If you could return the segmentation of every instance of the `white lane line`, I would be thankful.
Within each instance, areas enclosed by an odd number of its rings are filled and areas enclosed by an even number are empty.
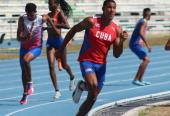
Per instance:
[[[40,92],[32,94],[31,96],[34,96],[42,94],[50,93],[54,93],[54,91],[43,91],[45,92]],[[1,98],[0,101],[13,99],[17,98],[21,98],[23,96],[15,96],[15,97]],[[70,91],[67,89],[61,89],[60,91],[62,92],[66,91]]]
[[[108,77],[111,77],[111,76],[125,75],[125,74],[129,74],[137,71],[127,71],[127,72],[123,72],[123,73],[122,72],[114,73],[113,75],[112,73],[106,75],[108,79]],[[156,70],[160,70],[161,69],[162,70],[162,69],[167,69],[167,68],[170,68],[169,66],[164,66],[164,67],[155,67],[155,68],[153,68],[147,71],[156,71]],[[10,88],[0,89],[0,93],[1,91],[13,90],[13,89],[23,88],[21,86],[17,86],[17,87],[10,87]],[[45,82],[45,83],[35,84],[35,85],[48,85],[48,84],[51,84],[51,82]],[[60,81],[60,82],[65,82],[65,81]],[[112,68],[108,69],[111,70]],[[77,73],[80,73],[80,72],[77,72]],[[167,74],[169,74],[167,73]],[[113,67],[114,68],[114,67]],[[159,76],[159,75],[158,75]]]
[[[123,61],[117,62],[113,62],[113,65],[117,65],[127,62],[125,63],[135,62],[132,60],[128,61],[130,60],[125,60]],[[50,69],[46,68],[45,69],[37,70],[34,71],[34,73],[38,73],[45,72],[45,71],[50,72],[48,70]],[[8,74],[9,77],[10,76],[14,76],[18,75],[18,74],[17,70],[16,72]],[[79,69],[79,65],[73,65],[72,68],[77,69]],[[169,62],[168,58],[170,57],[168,56],[165,56],[166,57],[167,57],[167,60],[164,60],[164,63],[165,62]],[[0,77],[5,77],[7,74],[1,74]],[[158,63],[161,63],[163,62],[162,60],[159,60]],[[156,64],[154,63],[158,61],[156,61],[153,62],[149,64]],[[34,65],[36,66],[40,67],[39,68],[43,66],[39,65]],[[159,58],[163,58],[164,56],[160,56],[159,57]],[[9,71],[9,67],[5,70]],[[3,67],[2,70],[4,69]],[[121,58],[121,60],[122,60],[122,59]],[[160,61],[161,62],[159,62],[159,61]],[[108,67],[108,64],[107,65]]]
[[[37,60],[35,65],[34,63],[33,66],[34,68],[38,68],[38,69],[44,66],[46,66],[48,70],[48,63],[47,62],[45,63],[37,63]],[[9,70],[7,71],[11,70],[11,72],[14,68],[13,69],[14,64],[10,64],[13,66],[8,66],[8,64],[4,65],[3,64],[3,68],[2,66],[1,71]],[[152,60],[153,58],[156,59],[169,58],[170,56],[166,55],[162,56],[162,55],[157,56],[151,57]],[[72,67],[76,66],[75,63],[78,64],[78,62],[76,62],[73,60],[72,59],[69,63],[69,65],[74,66]],[[122,58],[120,59],[125,61],[126,62],[130,62],[134,60],[129,60],[131,61],[125,59],[132,59],[127,56],[124,58]],[[17,66],[18,70],[20,70],[20,69],[19,65],[21,64],[16,64],[18,67]],[[108,60],[112,60],[112,58],[110,57],[108,57]],[[136,56],[132,55],[130,56],[133,58]]]
[[[132,79],[128,79],[124,80],[120,80],[112,81],[108,81],[104,83],[106,87],[107,84],[119,83],[122,82],[132,81]],[[149,79],[157,77],[161,77],[161,78],[165,76],[170,75],[170,73],[162,73],[164,74],[156,75],[155,75],[147,77],[147,79]],[[23,96],[14,96],[16,97],[2,98],[0,100],[7,100],[21,97]],[[45,92],[41,92],[33,94],[33,95],[37,95],[46,93],[50,93],[54,91],[47,91]],[[68,89],[63,89],[60,91],[64,91]],[[111,74],[111,76],[112,76],[112,75]],[[40,83],[40,85],[41,85],[41,84]]]
[[[9,88],[1,89],[0,88],[0,92],[3,91],[11,90],[16,89],[22,88],[22,86],[18,86]],[[39,86],[48,85],[52,83],[50,82],[43,82],[45,83],[34,84],[35,86]],[[60,83],[64,83],[68,81],[69,80],[64,80],[66,81],[59,81]]]
[[[163,63],[167,63],[165,62],[169,63],[170,62],[167,58],[167,60],[162,60],[164,61],[161,60],[152,62],[148,65]],[[37,73],[46,72],[44,71],[49,72],[47,67],[46,69],[41,70],[43,69],[40,70],[35,70],[34,73]],[[8,74],[9,77],[10,76],[16,76],[17,75],[18,77],[18,72],[16,72]],[[117,62],[117,64],[115,64],[115,63],[114,61],[112,65],[114,65],[113,69],[114,68],[117,68],[114,66],[119,64],[126,63],[122,61],[121,62]],[[8,75],[7,74],[1,74],[0,77],[6,77]],[[75,66],[74,69],[79,69],[79,67],[77,64],[76,66],[74,65]],[[137,65],[130,65],[131,66],[133,67]],[[126,60],[127,64],[128,63],[130,62]],[[122,68],[126,68],[127,66],[126,67],[122,66]],[[109,64],[106,65],[109,66]],[[77,74],[76,72],[75,74]],[[132,64],[133,64],[133,63],[132,62]],[[72,66],[72,68],[73,68],[73,67]],[[128,66],[129,66],[129,65],[128,65]]]
[[[48,65],[46,61],[44,65],[44,63],[41,62],[43,61],[36,60],[36,63],[34,64],[34,68],[39,68],[43,66],[47,66],[48,68]],[[162,55],[162,51],[159,53],[154,54],[157,55],[152,57],[151,55],[151,59],[156,58],[156,59],[163,58],[169,58],[169,56],[167,55],[163,55],[162,57],[161,53]],[[13,68],[11,68],[15,65],[12,63],[13,64],[10,63],[5,65],[4,65],[1,70],[1,71],[4,70],[13,70]],[[130,57],[134,57],[134,55],[132,54],[128,55],[125,56],[127,57],[120,59],[123,60],[130,62],[128,61],[130,60],[126,60],[124,59],[129,59]],[[70,59],[69,65],[76,64],[75,63],[75,61],[71,60]],[[15,64],[19,67],[17,68],[20,69],[19,65],[21,65],[19,63]],[[108,57],[109,59],[112,57]],[[79,63],[77,62],[76,62],[77,64]],[[74,67],[75,65],[72,66]]]
[[[153,52],[148,55],[153,55],[151,56],[156,55],[160,55],[167,52],[167,51],[164,50],[163,46],[159,46],[161,47],[153,47]],[[7,60],[9,59],[5,60],[0,60],[0,62],[5,63],[10,63],[8,64],[6,65],[9,66],[7,65],[13,66],[15,64],[19,64],[19,59],[13,59]],[[74,59],[76,58],[74,57],[78,57],[78,53],[69,53],[68,56],[68,61]],[[125,56],[132,56],[130,55],[134,56],[131,54],[133,54],[129,48],[128,49],[124,49],[124,51],[122,55]],[[37,58],[36,62],[33,61],[34,64],[39,63],[41,63],[45,61],[47,62],[47,59],[44,57],[39,58],[41,57]],[[110,56],[112,56],[112,51],[109,51]],[[3,69],[3,66],[2,67]]]
[[[6,116],[10,116],[19,112],[20,112],[31,109],[43,106],[52,104],[57,103],[61,103],[70,101],[73,99],[64,99],[66,100],[61,100],[57,101],[49,102],[36,105],[33,105],[33,106],[21,109],[15,111],[7,114],[4,115]]]
[[[13,66],[15,64],[19,64],[19,59],[12,59],[8,60],[0,60],[0,62],[5,63],[10,63],[6,65],[9,66]],[[152,50],[156,50],[148,55],[160,55],[164,53],[166,53],[166,51],[158,49],[157,50],[155,49]],[[37,63],[41,63],[45,61],[47,64],[47,59],[45,57],[43,58],[38,57],[36,60],[36,62],[33,61],[32,63],[36,64]],[[72,61],[74,59],[77,59],[78,55],[78,54],[73,53],[72,56],[70,53],[68,56],[68,61]],[[129,49],[128,50],[124,50],[123,54],[121,55],[126,56],[128,57],[129,56],[134,56],[131,54],[133,54]],[[112,51],[108,51],[110,52],[107,54],[112,56]],[[75,57],[76,55],[76,58]]]
[[[107,77],[109,77],[119,75],[129,74],[136,71],[129,71],[127,72],[123,72],[122,74],[122,72],[111,74],[112,73],[108,74],[107,73]],[[22,86],[17,86],[8,88],[2,89],[0,89],[0,92],[10,90],[22,88]],[[48,85],[52,83],[50,82],[46,82],[44,83],[36,84],[34,85],[38,86],[41,85],[39,86]],[[152,70],[156,70],[169,68],[169,66],[167,67],[160,68],[162,67],[160,67],[152,69]],[[59,81],[62,82],[67,82],[65,81]],[[158,76],[159,76],[159,75],[158,74]]]
[[[151,87],[158,86],[166,84],[169,84],[170,82],[170,81],[165,81],[167,82],[163,82],[150,85],[144,86],[134,87],[132,88],[119,90],[106,92],[101,93],[100,95],[105,95],[110,94],[123,92],[131,90],[139,89],[140,88],[144,88]]]
[[[124,82],[131,81],[133,80],[131,79],[127,79],[125,80],[120,80],[112,81],[108,81],[104,83],[106,87],[108,83],[109,84]],[[158,77],[164,78],[162,77],[169,75],[170,73],[162,73],[164,74],[156,75],[155,75],[147,77],[147,79],[150,79]],[[23,97],[21,96],[16,96],[16,97],[2,98],[0,100],[6,100],[9,99],[7,100],[12,99],[20,97]],[[44,92],[41,92],[33,94],[33,95],[37,95],[47,93],[49,93],[47,92],[51,93],[51,90],[50,92],[48,91]],[[64,91],[68,89],[63,89],[60,91]],[[41,83],[40,85],[42,85]]]
[[[110,67],[107,71],[107,72],[112,69],[118,69],[116,68],[123,69],[129,68],[136,67],[136,65],[125,65],[127,66],[117,67]],[[168,63],[170,62],[169,60],[165,61],[162,61],[152,62],[149,66],[157,64]],[[3,84],[15,82],[19,82],[19,80],[14,80],[10,81],[6,81],[8,82],[4,81],[1,81],[0,84]],[[33,80],[36,80],[40,78],[41,78],[41,79],[45,77],[45,78],[49,76],[40,76],[42,77],[38,77]],[[62,74],[64,73],[57,75],[59,76],[63,76],[67,74]],[[80,72],[76,73],[73,74],[80,74]],[[109,66],[108,64],[107,66]],[[161,67],[161,69],[162,69],[162,68]],[[44,72],[44,71],[43,70],[43,72]],[[17,74],[18,74],[18,73],[17,72]]]
[[[121,83],[120,82],[132,81],[134,79],[129,78],[131,79],[122,80],[110,81],[104,82],[105,85],[115,83],[119,83],[117,82]],[[164,73],[157,75],[147,76],[144,78],[150,79],[154,78],[158,77],[162,77],[161,78],[168,75],[170,75],[170,73]],[[167,77],[165,77],[165,78],[166,78]],[[159,78],[157,78],[157,79],[158,79]]]
[[[64,99],[66,100],[61,100],[53,102],[49,102],[36,105],[34,105],[30,107],[20,109],[10,113],[9,113],[4,116],[10,116],[19,112],[20,112],[31,109],[43,106],[52,104],[57,103],[61,103],[70,101],[73,99]],[[168,82],[159,83],[152,85],[154,84],[151,85],[139,87],[135,87],[127,89],[117,90],[118,91],[113,90],[115,91],[104,92],[100,93],[100,95],[98,96],[104,95],[118,93],[131,90],[135,90],[136,89],[149,87],[154,86],[162,85],[169,84],[170,82],[170,81],[166,81]],[[82,98],[85,98],[87,96],[82,96]]]

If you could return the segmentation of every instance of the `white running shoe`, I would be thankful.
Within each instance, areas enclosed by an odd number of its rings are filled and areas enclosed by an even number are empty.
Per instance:
[[[132,83],[139,86],[145,86],[145,84],[138,80],[133,80]]]
[[[56,91],[54,96],[54,100],[59,98],[61,95],[62,94],[58,91]]]
[[[146,85],[151,85],[151,83],[150,82],[142,81],[140,81]]]
[[[70,80],[69,89],[71,91],[73,91],[76,87],[75,82],[75,78],[72,80]]]
[[[77,84],[77,85],[72,95],[73,101],[77,104],[79,102],[81,95],[83,91],[84,90],[80,88],[80,85],[84,83],[81,79]]]

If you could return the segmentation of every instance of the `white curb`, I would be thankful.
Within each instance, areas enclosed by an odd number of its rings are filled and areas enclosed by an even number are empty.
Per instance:
[[[112,102],[107,104],[102,105],[91,110],[88,114],[88,116],[95,116],[95,113],[106,109],[110,107],[116,107],[116,106],[125,104],[141,100],[152,98],[157,98],[165,96],[170,95],[170,91],[165,91],[167,92],[162,92],[154,94],[151,94],[143,96],[136,97],[132,98],[126,99],[121,100]],[[135,111],[139,109],[138,108],[134,108]],[[133,116],[131,115],[125,115],[128,116]],[[141,109],[143,108],[145,107],[141,107]]]

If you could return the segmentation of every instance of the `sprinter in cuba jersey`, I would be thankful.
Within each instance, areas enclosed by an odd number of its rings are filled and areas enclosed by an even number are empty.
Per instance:
[[[114,42],[117,37],[117,32],[118,26],[113,22],[111,22],[111,24],[107,26],[103,26],[101,22],[101,16],[94,16],[93,18],[94,24],[92,28],[85,30],[84,42],[83,43],[79,56],[78,60],[81,61],[90,61],[95,63],[104,64],[106,63],[106,57],[110,48],[110,47]]]
[[[104,0],[102,8],[103,13],[101,15],[97,15],[92,17],[87,17],[77,24],[73,26],[70,30],[66,35],[63,43],[58,52],[58,57],[62,57],[61,56],[64,52],[64,50],[68,43],[74,36],[76,33],[85,30],[84,39],[79,55],[78,60],[80,64],[80,68],[84,80],[80,80],[77,84],[76,88],[73,93],[72,96],[74,103],[78,103],[81,97],[83,91],[88,91],[88,94],[85,100],[80,107],[78,112],[75,116],[86,116],[89,111],[92,107],[97,99],[97,97],[102,89],[102,88],[104,84],[106,69],[106,58],[111,45],[113,45],[113,56],[117,58],[122,54],[123,50],[123,45],[124,41],[128,38],[128,32],[124,31],[119,27],[112,21],[115,15],[116,11],[116,2],[113,0]]]

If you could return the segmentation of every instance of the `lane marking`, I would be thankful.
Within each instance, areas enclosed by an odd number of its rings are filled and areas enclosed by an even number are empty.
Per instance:
[[[129,68],[127,69],[138,66],[136,65],[125,65],[127,66],[117,67],[112,67],[107,70],[108,73],[110,71],[108,70],[114,69],[118,69],[116,68],[123,69]],[[150,64],[149,65],[149,66],[157,64],[168,63],[170,62],[168,59],[167,61],[163,61],[153,62]],[[9,81],[7,80],[2,82],[0,82],[0,84],[6,84],[6,81],[7,81],[7,83],[18,82],[22,80],[15,80]],[[42,78],[40,79],[45,78],[49,76],[40,76],[42,77],[38,77],[33,80],[36,80]],[[64,76],[68,74],[62,74],[64,73],[57,75],[59,76]],[[73,73],[76,74],[81,74],[81,72],[75,72],[77,73]],[[150,68],[147,70],[150,71]],[[170,66],[168,66],[166,67],[170,67]],[[42,71],[40,72],[45,72],[43,71]],[[162,69],[161,66],[160,68]],[[109,66],[108,64],[107,66]],[[163,68],[164,68],[164,67],[163,66]],[[152,69],[153,69],[153,68],[152,67]],[[17,74],[18,74],[18,73],[17,72]],[[115,74],[116,74],[116,73],[115,72]],[[5,74],[4,73],[4,75],[5,75]]]
[[[122,72],[124,73],[120,72],[116,73],[112,74],[112,73],[105,75],[108,77],[120,75],[129,74],[137,71],[128,71],[126,72]],[[163,69],[170,68],[169,66],[165,66],[163,67],[156,67],[149,70],[147,71],[154,71],[162,69],[161,70]],[[11,88],[0,89],[0,92],[3,91],[11,90],[16,89],[22,88],[22,86],[19,86],[15,87],[9,87]],[[34,84],[37,85],[43,85],[41,86],[51,84],[51,82],[44,82],[46,83]],[[60,82],[64,82],[66,81],[62,81]],[[108,69],[110,70],[113,68]],[[80,73],[79,71],[78,73]],[[167,74],[169,74],[168,72]]]
[[[61,100],[57,101],[44,103],[36,105],[34,105],[30,107],[20,109],[7,114],[4,115],[6,116],[10,116],[19,112],[20,112],[31,109],[43,106],[52,104],[57,103],[67,102],[73,100],[71,99],[64,99],[66,100]],[[116,91],[104,92],[99,95],[99,96],[104,95],[116,93],[122,92],[126,91],[133,90],[141,88],[145,88],[149,86],[152,87],[150,86],[155,86],[168,84],[169,86],[170,81],[165,82],[152,85],[145,86],[139,87],[135,87],[127,89],[118,90]],[[82,98],[85,98],[87,96],[82,96]]]

